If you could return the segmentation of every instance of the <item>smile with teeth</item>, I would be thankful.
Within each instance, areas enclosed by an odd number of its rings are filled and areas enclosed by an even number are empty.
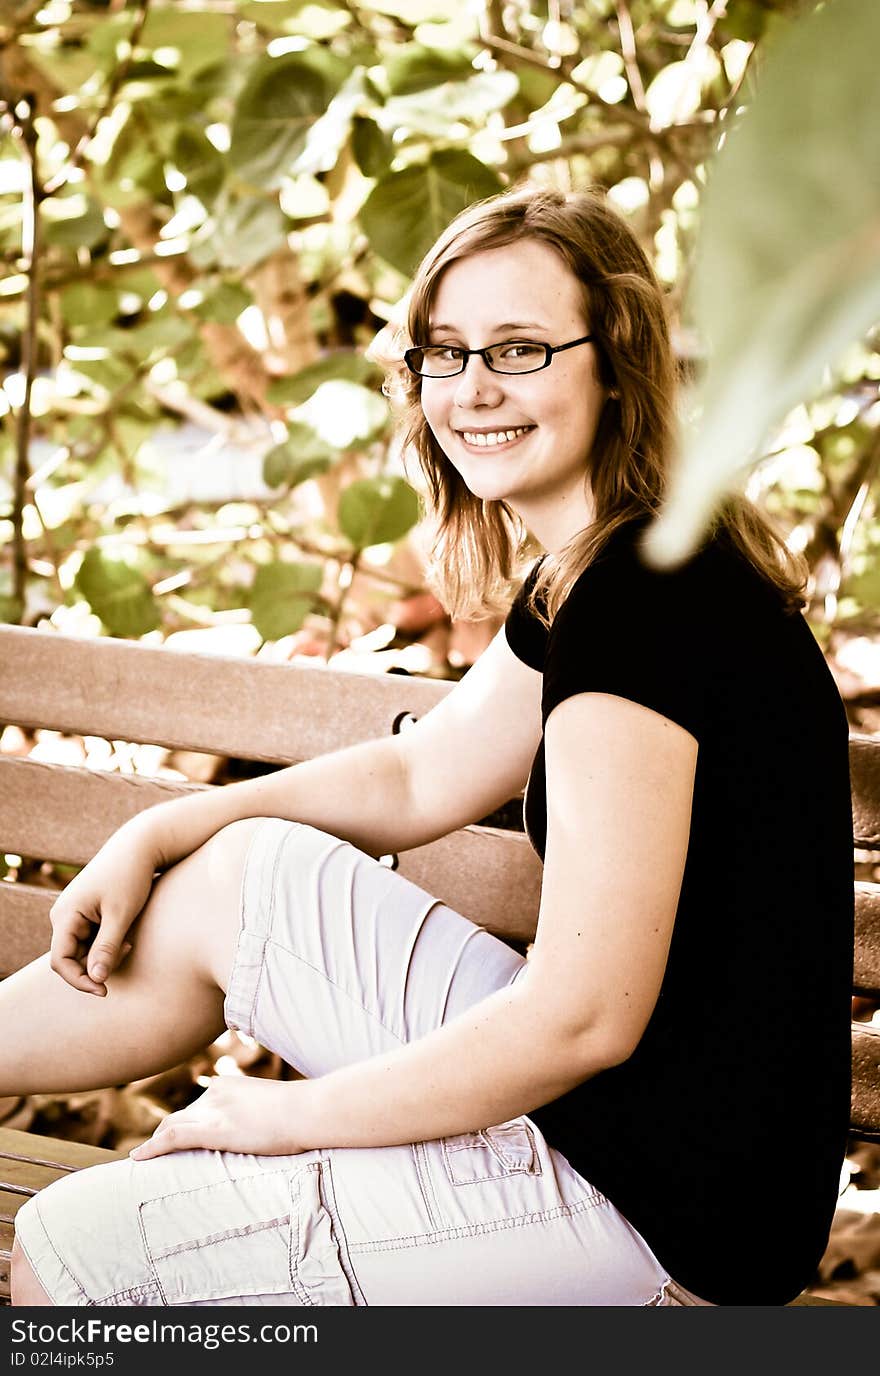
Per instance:
[[[523,426],[510,429],[488,432],[472,432],[465,430],[460,432],[465,441],[469,444],[481,447],[492,446],[508,443],[531,431],[534,426]]]

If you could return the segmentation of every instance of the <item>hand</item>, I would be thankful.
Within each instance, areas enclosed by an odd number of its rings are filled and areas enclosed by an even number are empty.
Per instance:
[[[93,858],[62,892],[49,911],[53,930],[50,948],[50,967],[75,989],[98,996],[106,996],[108,977],[132,947],[125,938],[131,925],[147,902],[159,862],[158,854],[140,815],[116,831]]]
[[[197,1100],[183,1110],[169,1114],[158,1126],[150,1139],[130,1151],[130,1158],[140,1161],[181,1150],[202,1149],[270,1155],[297,1154],[307,1149],[294,1139],[292,1126],[295,1120],[294,1103],[308,1083],[304,1081],[281,1081],[234,1075],[217,1077]]]

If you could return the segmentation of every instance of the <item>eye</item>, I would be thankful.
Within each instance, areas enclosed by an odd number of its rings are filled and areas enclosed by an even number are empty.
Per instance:
[[[458,346],[448,345],[435,345],[425,347],[423,351],[425,356],[436,361],[455,362],[461,361],[464,352],[462,348]]]
[[[544,346],[533,342],[521,341],[512,341],[495,347],[496,355],[505,360],[515,362],[537,361],[544,358]]]

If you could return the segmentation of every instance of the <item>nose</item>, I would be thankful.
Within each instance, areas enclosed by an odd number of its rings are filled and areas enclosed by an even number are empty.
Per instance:
[[[454,401],[458,409],[463,411],[470,407],[481,404],[490,406],[497,405],[503,398],[503,377],[489,369],[484,359],[478,353],[466,358],[464,371],[457,376]]]

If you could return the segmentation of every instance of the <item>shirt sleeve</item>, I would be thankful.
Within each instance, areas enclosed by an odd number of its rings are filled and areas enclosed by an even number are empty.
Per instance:
[[[584,692],[601,692],[636,702],[677,723],[699,740],[704,730],[706,683],[710,672],[709,625],[702,610],[706,603],[698,568],[692,563],[678,570],[659,571],[645,565],[636,551],[630,548],[624,557],[611,558],[587,569],[559,611],[550,630],[544,666],[543,721],[561,701]]]
[[[539,672],[543,671],[549,631],[543,624],[528,608],[528,598],[537,578],[540,565],[540,560],[529,572],[512,605],[505,622],[505,634],[508,644],[515,655],[530,667]]]

